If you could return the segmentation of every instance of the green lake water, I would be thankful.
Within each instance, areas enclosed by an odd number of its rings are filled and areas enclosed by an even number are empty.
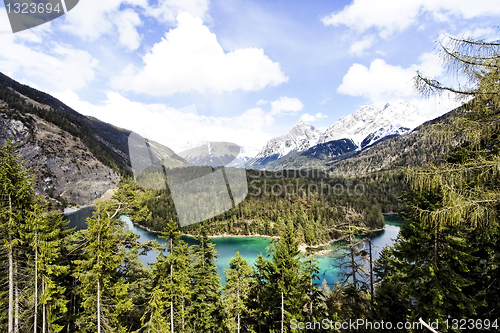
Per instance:
[[[270,239],[265,237],[217,237],[212,240],[216,244],[215,248],[219,256],[216,264],[218,268],[221,279],[221,283],[225,284],[224,269],[229,269],[229,261],[238,250],[244,259],[245,258],[249,265],[253,265],[258,255],[261,253],[265,256],[269,254],[268,249],[271,244]],[[386,224],[384,230],[375,233],[372,239],[372,250],[373,258],[376,259],[384,246],[393,244],[398,234],[402,222],[399,220],[397,215],[385,215]],[[342,250],[323,256],[313,256],[318,261],[320,270],[319,283],[324,279],[332,286],[338,279],[338,270],[334,269],[334,265],[339,262],[339,253]],[[144,242],[150,240],[155,240],[162,244],[166,243],[164,239],[158,237],[157,233],[149,232],[133,225],[128,216],[122,216],[121,218],[134,233],[140,236],[139,241]],[[92,207],[86,207],[78,211],[66,214],[70,222],[70,227],[85,228],[85,218],[91,215],[92,211]],[[144,264],[153,263],[156,259],[156,252],[151,251],[146,255],[140,257]],[[184,236],[181,238],[190,245],[196,244],[196,240],[192,237]],[[359,247],[367,247],[366,244],[360,244]],[[340,244],[334,244],[337,248]]]

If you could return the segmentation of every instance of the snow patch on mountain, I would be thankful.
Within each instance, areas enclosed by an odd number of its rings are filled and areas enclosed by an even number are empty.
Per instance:
[[[410,128],[402,126],[399,124],[389,126],[388,128],[382,128],[368,135],[361,143],[359,149],[363,149],[367,147],[371,146],[380,141],[388,138],[406,134],[406,133],[410,132]]]
[[[363,106],[354,113],[341,118],[334,124],[327,129],[320,138],[319,143],[327,142],[344,138],[351,138],[359,147],[364,139],[369,135],[381,129],[389,128],[398,125],[405,128],[413,129],[427,120],[427,116],[420,112],[415,106],[405,102],[399,102],[395,103],[387,103],[384,108],[380,109],[373,105]]]
[[[255,158],[250,161],[248,165],[254,165],[259,164],[263,165],[288,155],[292,153],[304,151],[317,144],[321,136],[321,132],[303,121],[299,121],[288,133],[279,137],[271,139]]]

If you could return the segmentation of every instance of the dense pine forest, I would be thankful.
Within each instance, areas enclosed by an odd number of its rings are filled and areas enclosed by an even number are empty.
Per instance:
[[[302,177],[295,171],[271,172],[264,173],[250,169],[247,173],[249,192],[245,200],[236,207],[206,221],[182,228],[184,234],[201,235],[202,231],[212,235],[258,235],[279,236],[283,230],[287,221],[292,221],[299,243],[310,245],[321,244],[343,236],[343,229],[338,226],[347,223],[371,230],[383,228],[384,222],[383,213],[398,212],[402,207],[398,199],[405,187],[404,174],[400,171],[392,171],[354,179],[327,176],[318,170],[302,171]],[[133,178],[123,178],[120,184],[120,200],[127,203],[126,209],[133,222],[152,231],[163,231],[170,219],[177,221],[174,203],[168,189],[164,190],[147,190],[138,188]]]
[[[450,39],[448,46],[442,46],[444,59],[471,83],[469,88],[451,88],[420,75],[416,78],[417,87],[425,94],[451,91],[464,96],[467,101],[452,120],[426,127],[426,134],[452,147],[440,162],[360,179],[350,179],[352,185],[365,184],[364,195],[323,196],[317,192],[265,196],[263,184],[253,183],[261,194],[252,195],[236,208],[219,217],[180,230],[167,192],[149,192],[136,187],[131,179],[124,178],[112,201],[98,203],[84,230],[70,230],[60,214],[46,212],[46,208],[31,186],[30,171],[17,161],[14,147],[9,141],[0,151],[0,280],[0,327],[5,332],[339,332],[430,332],[428,328],[413,325],[421,319],[439,332],[500,331],[500,229],[499,225],[500,105],[500,42]],[[254,266],[249,266],[237,252],[225,273],[226,284],[222,288],[215,264],[217,254],[207,234],[242,233],[276,235],[269,257],[259,256]],[[319,269],[313,257],[301,257],[299,243],[316,244],[333,239],[339,235],[346,236],[346,261],[342,263],[342,280],[318,284],[314,281]],[[380,213],[398,209],[406,221],[394,246],[385,248],[379,259],[371,261],[366,251],[357,251],[355,234],[381,227]],[[161,231],[167,242],[164,248],[153,242],[141,244],[118,217],[127,212],[138,223]],[[159,252],[156,263],[146,266],[137,258],[141,253],[153,249]],[[198,235],[198,245],[189,247],[180,237],[182,231]],[[269,185],[289,178],[266,178]],[[314,178],[298,180],[311,185],[319,180]],[[382,321],[393,329],[380,329]],[[249,180],[265,180],[249,174]],[[346,179],[331,179],[344,184]],[[397,322],[411,324],[397,327]]]

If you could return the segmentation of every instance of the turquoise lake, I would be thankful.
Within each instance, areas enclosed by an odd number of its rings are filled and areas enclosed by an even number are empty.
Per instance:
[[[224,269],[229,269],[229,261],[238,250],[244,259],[245,258],[249,265],[253,265],[257,257],[261,252],[265,257],[269,252],[268,250],[271,245],[270,239],[265,237],[216,237],[212,239],[216,245],[215,247],[219,256],[216,264],[218,268],[221,279],[221,283],[225,285],[225,281]],[[398,234],[402,222],[399,220],[397,215],[385,215],[386,224],[384,230],[376,232],[372,238],[372,249],[373,259],[376,259],[384,246],[393,244]],[[333,267],[339,262],[339,255],[343,250],[341,249],[323,256],[313,255],[319,264],[320,271],[318,283],[325,279],[332,286],[338,279],[338,270]],[[122,216],[121,218],[127,225],[131,231],[140,236],[139,241],[144,242],[150,240],[156,240],[161,244],[165,244],[165,240],[158,237],[157,233],[149,232],[133,225],[128,216]],[[75,212],[66,214],[70,222],[70,227],[85,228],[85,218],[91,215],[92,207],[87,207]],[[155,262],[157,253],[151,250],[147,255],[141,256],[141,260],[146,264]],[[192,237],[184,236],[181,238],[190,245],[196,244],[196,240]],[[359,248],[365,246],[368,251],[367,244],[359,244]],[[338,249],[339,243],[334,243],[333,246]]]

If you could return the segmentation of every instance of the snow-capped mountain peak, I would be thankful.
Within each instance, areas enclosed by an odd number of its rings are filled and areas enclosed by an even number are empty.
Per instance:
[[[311,125],[301,120],[294,125],[294,127],[287,134],[271,139],[255,158],[249,162],[250,165],[257,164],[264,164],[285,156],[291,153],[304,151],[317,144],[322,133]]]
[[[363,149],[373,145],[383,140],[393,137],[406,134],[410,131],[410,128],[405,127],[398,124],[394,124],[396,125],[391,125],[387,128],[382,128],[370,134],[366,137],[364,139],[361,143],[359,149]]]
[[[289,133],[279,137],[271,139],[255,158],[248,162],[247,167],[260,168],[264,167],[269,163],[293,153],[304,152],[310,148],[316,147],[305,155],[309,156],[325,156],[332,157],[356,149],[360,150],[373,145],[388,138],[405,134],[426,121],[427,117],[414,106],[406,102],[397,102],[395,103],[388,103],[382,108],[372,105],[361,106],[356,112],[341,118],[323,133],[303,121],[296,123]],[[338,141],[331,147],[325,144],[334,141]],[[342,146],[340,150],[332,151],[338,146]],[[347,140],[340,142],[343,138]]]
[[[359,146],[362,141],[370,134],[382,129],[397,125],[401,127],[412,129],[426,121],[427,117],[419,111],[416,107],[409,103],[405,102],[399,102],[395,103],[387,103],[381,110],[373,105],[363,106],[353,113],[347,116],[341,118],[334,124],[327,129],[320,139],[319,143],[322,143],[343,138],[350,138]]]

